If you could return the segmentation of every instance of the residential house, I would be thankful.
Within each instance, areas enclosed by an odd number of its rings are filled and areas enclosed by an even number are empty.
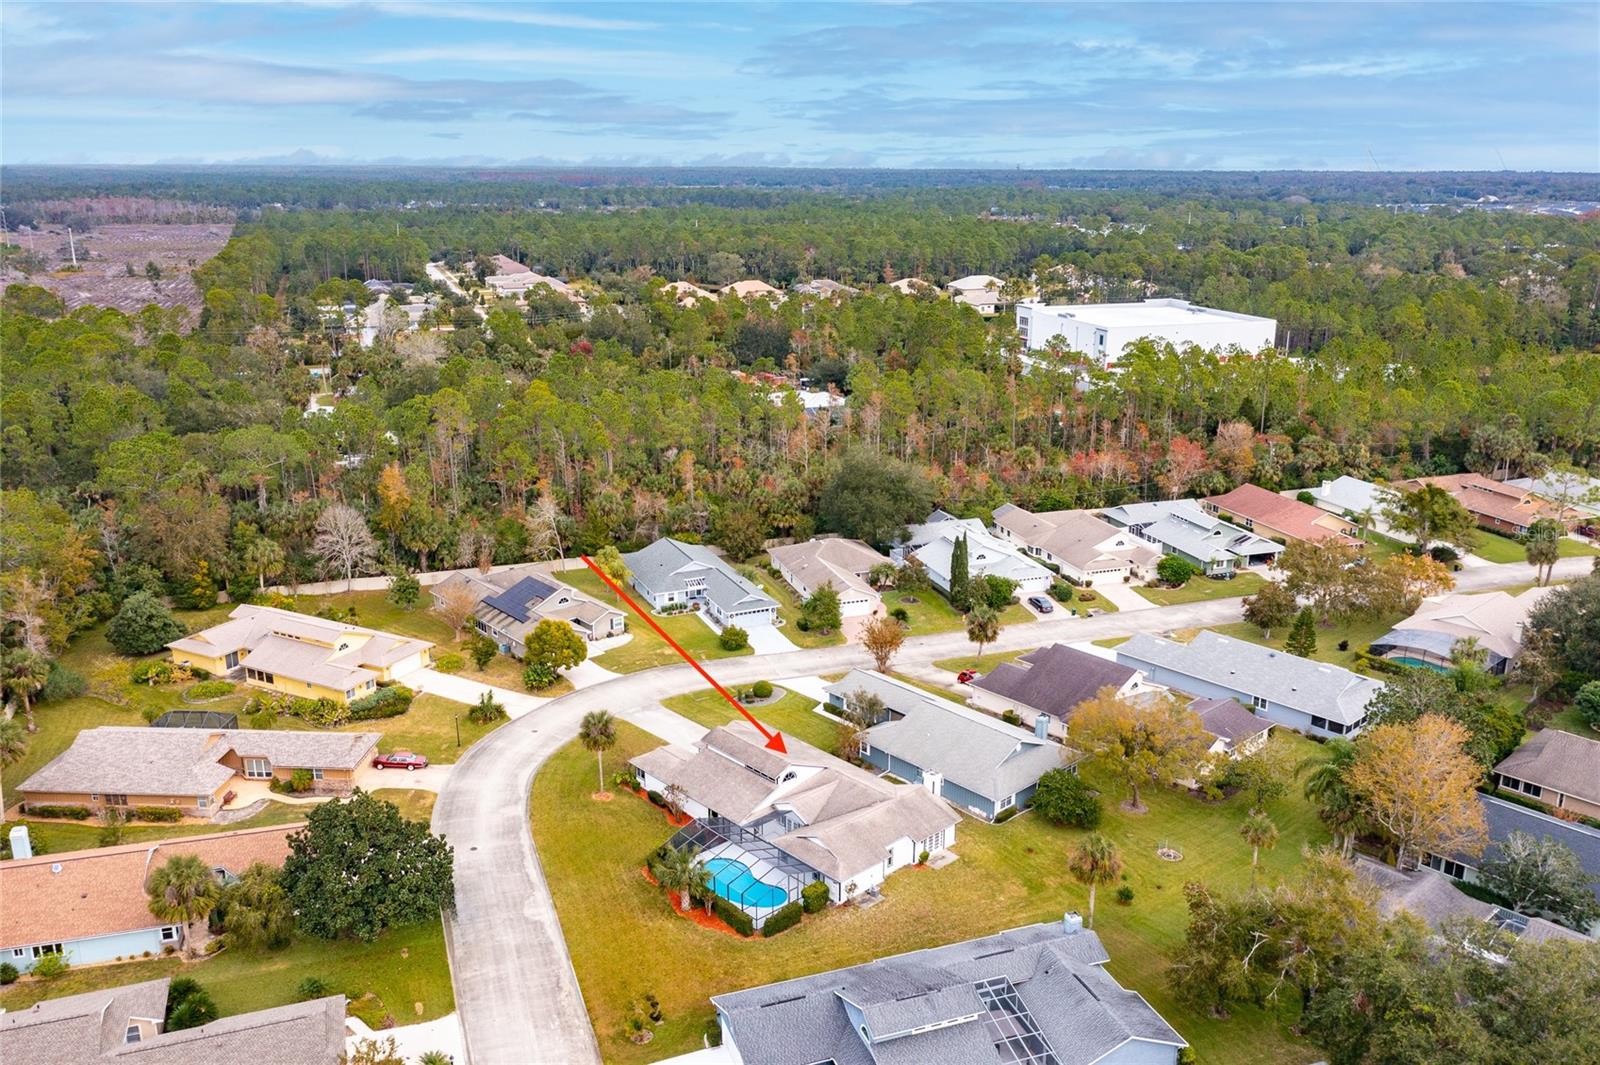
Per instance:
[[[1136,635],[1116,648],[1117,661],[1145,672],[1150,681],[1197,696],[1234,699],[1257,714],[1273,722],[1314,736],[1344,736],[1359,732],[1369,703],[1384,687],[1382,682],[1334,665],[1300,657],[1265,646],[1203,630],[1187,644],[1144,634]]]
[[[826,881],[833,902],[846,901],[874,889],[896,870],[915,863],[922,852],[936,855],[954,845],[957,812],[921,785],[892,783],[787,735],[787,752],[773,751],[753,725],[739,721],[711,729],[695,744],[664,746],[635,757],[631,763],[646,788],[665,794],[671,787],[681,798],[682,808],[695,819],[671,840],[673,847],[692,846],[713,875],[715,891],[750,914],[757,927],[811,882]]]
[[[1119,582],[1148,576],[1159,561],[1162,553],[1127,529],[1119,528],[1085,510],[1068,510],[1034,513],[1007,502],[994,510],[994,533],[1020,546],[1027,554],[1057,568],[1064,575],[1087,587],[1098,581]]]
[[[946,595],[950,594],[950,567],[957,540],[966,539],[969,578],[974,579],[991,574],[1016,581],[1018,595],[1025,596],[1047,591],[1054,579],[1049,570],[1029,558],[1015,546],[991,534],[975,519],[953,520],[926,523],[914,530],[913,536],[927,535],[931,526],[938,526],[936,534],[909,553],[924,567],[932,584]]]
[[[785,297],[782,291],[767,283],[758,279],[745,279],[722,286],[718,291],[722,295],[733,295],[745,300],[756,299],[766,299],[774,303],[782,302]]]
[[[661,538],[643,549],[622,556],[631,574],[630,583],[656,610],[671,609],[677,604],[704,611],[717,626],[736,625],[742,627],[775,623],[778,610],[778,603],[754,584],[740,575],[716,553],[704,546],[687,544],[670,538]]]
[[[1359,548],[1364,546],[1357,527],[1342,516],[1273,492],[1253,484],[1243,484],[1227,493],[1202,500],[1202,507],[1206,512],[1242,525],[1246,529],[1275,540],[1314,543],[1337,543]]]
[[[889,288],[903,295],[914,296],[935,288],[932,284],[919,278],[909,277],[896,280],[888,283]]]
[[[1342,475],[1332,480],[1323,481],[1318,485],[1306,490],[1313,498],[1313,505],[1320,509],[1349,518],[1355,526],[1374,529],[1389,536],[1409,540],[1408,536],[1391,531],[1381,515],[1389,504],[1390,489],[1385,486],[1350,476]],[[1290,489],[1281,494],[1293,497],[1298,496],[1300,491]]]
[[[1158,546],[1163,553],[1176,555],[1199,567],[1207,576],[1230,577],[1241,568],[1270,564],[1284,549],[1283,545],[1207,513],[1197,502],[1188,499],[1127,504],[1108,508],[1101,515],[1111,524],[1128,529],[1137,536]]]
[[[626,617],[621,611],[581,594],[532,566],[519,566],[483,574],[473,571],[458,571],[429,589],[436,606],[456,588],[467,588],[477,599],[473,624],[477,631],[495,640],[500,652],[521,658],[526,654],[526,638],[543,619],[565,622],[588,642],[623,634],[626,630]]]
[[[276,608],[244,604],[234,608],[227,621],[167,644],[174,663],[244,680],[249,685],[299,697],[348,703],[375,690],[378,685],[399,681],[430,663],[433,643]]]
[[[825,537],[771,549],[770,557],[781,578],[792,587],[803,602],[823,586],[830,585],[839,593],[842,617],[862,616],[879,613],[883,605],[880,596],[867,580],[867,574],[876,566],[889,564],[889,559],[858,540],[833,537]]]
[[[1401,491],[1414,491],[1426,485],[1436,486],[1446,491],[1470,513],[1482,529],[1513,537],[1524,536],[1533,523],[1543,518],[1551,518],[1570,528],[1580,520],[1581,515],[1571,507],[1547,502],[1529,490],[1493,480],[1475,472],[1450,475],[1419,478],[1396,483]]]
[[[1447,876],[1426,868],[1403,871],[1365,856],[1355,858],[1356,873],[1379,889],[1379,913],[1388,919],[1403,910],[1415,915],[1437,933],[1452,919],[1467,919],[1480,921],[1506,932],[1522,941],[1537,943],[1560,941],[1593,943],[1589,937],[1540,917],[1524,915],[1463,894]],[[1493,960],[1505,960],[1492,955]]]
[[[1276,323],[1274,319],[1199,306],[1180,299],[1154,298],[1132,303],[1046,305],[1030,298],[1017,304],[1017,329],[1028,350],[1037,351],[1058,343],[1075,352],[1089,356],[1102,366],[1114,366],[1130,345],[1146,339],[1182,350],[1190,346],[1217,352],[1253,355],[1275,347]]]
[[[826,688],[828,706],[846,709],[864,693],[881,700],[886,714],[870,726],[863,736],[861,757],[873,766],[900,779],[917,784],[977,817],[990,821],[1010,810],[1025,809],[1043,773],[1074,763],[1079,756],[1048,737],[1043,716],[1032,732],[873,671],[856,669]]]
[[[800,294],[835,299],[858,295],[860,290],[831,279],[822,278],[803,282],[797,282],[791,286],[791,291]]]
[[[289,853],[288,836],[300,826],[287,825],[35,856],[25,845],[26,829],[21,828],[23,847],[12,860],[0,862],[0,893],[6,904],[0,911],[0,959],[26,972],[44,955],[59,954],[76,966],[153,956],[185,945],[185,926],[152,916],[146,887],[150,874],[174,856],[197,856],[224,883],[258,862],[280,867]]]
[[[1371,653],[1405,664],[1447,672],[1453,669],[1452,653],[1459,641],[1470,640],[1486,653],[1486,670],[1493,675],[1504,676],[1521,655],[1523,626],[1535,605],[1554,589],[1538,586],[1515,595],[1500,591],[1473,594],[1451,593],[1423,600],[1416,611],[1370,645]]]
[[[1562,471],[1552,471],[1539,478],[1518,478],[1505,481],[1506,486],[1529,492],[1536,497],[1554,506],[1569,508],[1577,514],[1579,520],[1587,524],[1594,524],[1596,519],[1600,519],[1600,478],[1578,473]]]
[[[266,729],[228,730],[103,726],[80,731],[68,748],[29,777],[18,788],[26,807],[69,805],[95,810],[146,806],[179,808],[187,816],[210,818],[220,811],[237,780],[289,779],[297,769],[311,772],[316,794],[346,794],[353,789],[355,773],[374,755],[380,734],[372,732],[332,732]]]
[[[140,1065],[238,1065],[242,1063],[310,1065],[338,1065],[345,1061],[346,997],[341,994],[221,1018],[197,1027],[165,1032],[170,976],[158,979],[40,1001],[33,1006],[0,1014],[0,1060],[38,1065],[90,1065],[97,1062],[136,1062]]]
[[[974,308],[981,316],[992,317],[1010,302],[1002,297],[1001,292],[1005,284],[1003,279],[988,274],[974,274],[955,279],[943,286],[952,301]]]
[[[1187,709],[1196,714],[1205,730],[1215,738],[1208,751],[1213,755],[1238,758],[1254,754],[1265,746],[1273,726],[1272,722],[1253,713],[1233,698],[1215,698],[1199,697],[1188,703]]]
[[[556,277],[538,273],[518,262],[503,255],[496,255],[493,260],[494,272],[486,277],[485,284],[498,296],[520,296],[537,287],[543,287],[577,304],[586,304],[580,293],[568,283]]]
[[[986,528],[980,519],[961,519],[941,509],[935,509],[924,522],[909,526],[891,554],[896,561],[901,560],[915,550],[951,532],[986,533]]]
[[[1545,728],[1531,736],[1494,768],[1490,778],[1498,787],[1525,795],[1550,807],[1593,818],[1600,818],[1600,742],[1553,728]]]
[[[718,294],[687,281],[681,280],[666,283],[663,287],[663,291],[671,296],[679,306],[691,307],[702,301],[716,302],[719,298]]]
[[[1095,932],[1084,929],[1077,913],[1067,913],[1061,921],[1025,926],[987,936],[713,997],[728,1061],[736,1065],[869,1065],[922,1065],[926,1063],[1063,1065],[1176,1065],[1186,1042],[1138,993],[1123,988],[1103,967],[1110,958]]]
[[[1015,710],[1027,726],[1037,728],[1042,717],[1051,735],[1064,736],[1072,712],[1082,703],[1108,688],[1118,697],[1128,697],[1145,690],[1140,672],[1115,660],[1057,643],[1025,653],[1013,662],[1002,663],[970,683],[974,704],[997,711]]]

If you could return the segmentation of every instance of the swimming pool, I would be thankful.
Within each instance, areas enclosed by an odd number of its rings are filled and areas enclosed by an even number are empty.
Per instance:
[[[712,878],[712,886],[715,893],[731,902],[752,907],[772,908],[784,905],[790,897],[784,889],[757,880],[746,865],[736,860],[727,858],[713,858],[704,863]]]
[[[1418,667],[1430,669],[1439,672],[1449,672],[1449,668],[1445,666],[1408,656],[1393,656],[1387,660],[1412,667]]]

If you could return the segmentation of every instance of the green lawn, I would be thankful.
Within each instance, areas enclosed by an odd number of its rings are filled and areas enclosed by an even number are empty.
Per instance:
[[[965,627],[964,615],[955,609],[944,596],[935,589],[930,588],[912,593],[906,593],[892,590],[884,593],[883,600],[887,609],[904,608],[909,616],[908,634],[918,635],[961,630]],[[1012,603],[1000,614],[1000,622],[1004,625],[1033,621],[1036,617],[1019,603]]]
[[[392,930],[370,944],[298,937],[284,950],[256,954],[227,951],[194,963],[171,957],[74,969],[53,981],[41,982],[26,978],[0,990],[0,1008],[10,1011],[25,1009],[37,1001],[181,974],[195,978],[210,992],[222,1016],[238,1014],[297,1002],[297,985],[309,975],[322,979],[333,991],[345,993],[354,1003],[368,993],[376,997],[360,1008],[362,1016],[376,1021],[388,1013],[400,1025],[435,1019],[453,1012],[455,1005],[441,922],[437,920],[425,925]]]
[[[1204,601],[1235,598],[1252,595],[1260,589],[1264,579],[1258,574],[1246,572],[1237,575],[1230,580],[1215,580],[1202,576],[1193,577],[1180,588],[1134,586],[1137,593],[1154,603],[1164,606]]]
[[[1526,561],[1526,550],[1524,545],[1518,541],[1500,534],[1480,529],[1476,533],[1476,546],[1471,553],[1492,563],[1512,563]],[[1558,543],[1559,557],[1584,557],[1600,555],[1600,549],[1564,536]]]
[[[1410,545],[1373,531],[1366,533],[1364,555],[1375,563],[1380,562],[1395,554],[1410,551]]]
[[[1316,629],[1317,647],[1312,658],[1365,673],[1357,661],[1357,654],[1364,651],[1372,642],[1392,629],[1406,615],[1391,615],[1380,619],[1355,619],[1325,628],[1320,626]],[[1266,646],[1282,649],[1289,632],[1289,625],[1273,630],[1271,638],[1264,638],[1259,627],[1248,622],[1238,622],[1212,627],[1213,631]],[[1345,652],[1338,649],[1339,642],[1347,640],[1349,649]]]
[[[332,731],[345,732],[378,732],[381,736],[378,746],[380,752],[407,750],[427,756],[431,762],[452,763],[458,760],[462,752],[483,736],[504,724],[506,719],[488,724],[475,724],[468,719],[469,706],[431,694],[423,694],[416,697],[406,713],[392,718],[348,723]],[[311,726],[293,717],[279,717],[277,727],[285,729],[312,730]],[[460,747],[456,746],[459,726]]]
[[[1550,718],[1547,727],[1570,733],[1594,740],[1600,740],[1600,732],[1589,727],[1579,715],[1575,705],[1568,705]]]
[[[798,625],[801,603],[793,589],[780,579],[772,576],[761,569],[767,562],[767,555],[761,555],[753,559],[747,569],[755,569],[757,581],[763,589],[779,603],[779,613],[785,623],[781,629],[783,635],[798,646],[808,648],[840,645],[845,642],[843,634],[837,631],[826,635],[814,632],[801,631]]]
[[[948,659],[937,660],[932,663],[934,667],[955,673],[965,669],[975,669],[982,673],[987,673],[1000,664],[1012,661],[1029,651],[1026,649],[1019,650],[987,653],[980,658],[975,655],[966,655]]]
[[[628,673],[682,662],[681,657],[648,625],[623,604],[619,606],[627,615],[628,628],[633,637],[629,642],[595,658],[596,665],[620,673]],[[697,617],[686,613],[668,617],[656,616],[652,618],[696,659],[728,658],[751,654],[749,647],[735,653],[722,650],[716,633]],[[562,581],[606,603],[616,603],[616,597],[592,571],[569,570],[559,575]]]
[[[659,810],[626,795],[610,803],[591,803],[593,758],[574,741],[545,764],[534,781],[531,799],[533,834],[605,1060],[637,1064],[696,1049],[712,1013],[708,996],[1061,917],[1063,910],[1086,908],[1086,892],[1066,875],[1063,856],[1081,833],[1056,827],[1029,814],[998,827],[962,820],[954,849],[960,859],[944,870],[904,869],[884,884],[885,902],[869,911],[834,908],[771,940],[743,940],[707,930],[670,913],[664,895],[640,876],[641,858],[671,834]],[[1249,851],[1236,832],[1244,814],[1242,797],[1211,805],[1177,792],[1159,790],[1147,797],[1151,813],[1137,818],[1120,812],[1111,793],[1103,829],[1122,848],[1134,901],[1123,907],[1102,890],[1095,924],[1110,953],[1112,975],[1147,998],[1195,1047],[1200,1061],[1261,1065],[1310,1062],[1319,1055],[1291,1032],[1292,1006],[1284,1004],[1281,1015],[1242,1006],[1223,1022],[1177,1004],[1165,986],[1164,971],[1187,926],[1181,885],[1191,879],[1234,890],[1249,884]],[[1263,879],[1269,883],[1297,867],[1301,845],[1327,840],[1313,812],[1297,792],[1268,806],[1282,834],[1277,848],[1262,855]],[[637,1047],[622,1034],[630,1000],[649,991],[660,999],[666,1019],[649,1045]],[[654,738],[623,722],[613,758],[627,759],[658,744]],[[1165,863],[1154,855],[1161,844],[1184,852],[1182,864]],[[1277,740],[1309,753],[1310,741],[1286,735]],[[575,816],[587,826],[582,834],[569,830]]]
[[[767,705],[750,708],[750,713],[770,729],[777,730],[827,751],[834,749],[838,728],[833,721],[812,711],[817,702],[794,691],[787,691],[781,698]],[[671,697],[661,701],[665,707],[709,728],[724,724],[739,717],[738,712],[712,688]]]
[[[354,606],[356,613],[353,624],[433,642],[443,650],[451,649],[455,645],[450,627],[430,610],[431,598],[425,587],[418,603],[412,608],[399,607],[387,600],[386,592],[376,591],[317,596],[300,596],[295,598],[293,608],[310,615],[330,606],[339,611]]]

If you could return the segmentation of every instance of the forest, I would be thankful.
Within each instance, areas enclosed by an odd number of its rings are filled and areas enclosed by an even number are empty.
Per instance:
[[[237,208],[241,221],[225,250],[196,271],[205,309],[192,321],[180,311],[67,310],[43,288],[14,283],[0,302],[0,458],[6,502],[0,536],[9,642],[26,637],[54,651],[138,589],[158,589],[187,603],[325,575],[311,547],[319,514],[338,501],[364,515],[381,547],[372,572],[519,560],[616,544],[628,549],[666,532],[750,554],[768,537],[809,535],[818,525],[818,502],[850,456],[866,456],[885,478],[914,478],[946,509],[979,517],[1007,499],[1038,509],[1219,492],[1243,482],[1290,489],[1342,474],[1382,478],[1473,469],[1527,472],[1600,463],[1600,220],[1485,211],[1392,212],[1365,202],[1356,177],[1321,199],[1268,197],[1221,179],[1183,191],[968,184],[770,188],[752,182],[698,191],[654,185],[563,186],[584,209],[530,204],[524,185],[502,202],[390,204],[405,176],[219,175],[186,187],[176,174],[156,194]],[[1058,351],[1026,366],[1009,313],[989,320],[936,294],[902,295],[882,283],[909,276],[939,283],[975,271],[999,275],[1010,290],[1068,302],[1169,295],[1279,319],[1277,348],[1234,360],[1144,345],[1109,373]],[[559,296],[518,303],[443,293],[430,330],[383,334],[368,348],[327,331],[319,307],[372,300],[362,280],[404,281],[430,292],[425,263],[461,265],[498,253],[580,284],[593,311],[586,317]],[[682,278],[713,286],[748,276],[780,286],[825,276],[860,288],[854,297],[676,303],[661,286]],[[17,205],[116,193],[135,179],[91,171],[70,180],[24,175]],[[757,371],[831,386],[847,399],[838,418],[814,417]],[[306,416],[308,398],[332,389],[332,413]],[[314,383],[306,367],[330,364],[331,384]]]

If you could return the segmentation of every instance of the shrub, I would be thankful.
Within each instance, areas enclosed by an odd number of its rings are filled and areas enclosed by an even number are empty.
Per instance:
[[[472,636],[467,642],[467,651],[475,666],[480,671],[486,668],[493,660],[499,652],[499,648],[495,641],[481,632]]]
[[[746,913],[719,896],[713,896],[711,902],[712,910],[715,915],[740,935],[748,937],[754,935],[754,926],[751,917]]]
[[[804,911],[802,905],[799,901],[791,901],[782,907],[766,919],[761,929],[763,937],[768,938],[777,935],[799,923],[803,916]]]
[[[910,625],[910,612],[904,607],[898,606],[893,608],[889,612],[889,616],[905,625]]]
[[[1042,775],[1029,805],[1050,821],[1076,828],[1091,829],[1099,825],[1103,812],[1101,801],[1077,775],[1064,768],[1051,770]]]
[[[1008,821],[1014,817],[1020,812],[1018,808],[1014,806],[1003,811],[995,817],[994,823],[998,824],[1002,824]]]
[[[623,771],[619,771],[614,773],[611,781],[612,787],[622,790],[634,791],[637,787],[637,781],[631,772]]]
[[[415,696],[414,691],[405,685],[393,684],[378,689],[371,693],[353,701],[349,706],[349,719],[353,721],[375,720],[398,716],[408,710]]]
[[[148,724],[152,724],[166,712],[160,705],[150,705],[141,709],[141,716]]]
[[[182,809],[175,807],[138,806],[132,810],[132,819],[142,821],[158,823],[175,823],[182,818]]]
[[[34,964],[31,970],[32,975],[41,980],[47,981],[55,979],[62,975],[70,968],[70,964],[64,954],[60,953],[43,954]]]
[[[311,770],[307,768],[296,768],[291,772],[289,788],[296,793],[303,793],[311,791],[314,785],[314,779]]]
[[[151,654],[162,650],[166,644],[182,637],[186,632],[185,627],[174,618],[163,603],[146,590],[130,595],[107,626],[106,637],[111,646],[122,654],[129,656]]]
[[[167,660],[151,660],[135,663],[130,669],[130,679],[132,683],[153,685],[170,683],[173,677],[174,669],[173,663]]]
[[[1458,561],[1460,556],[1458,551],[1449,545],[1439,544],[1429,549],[1428,554],[1436,561],[1447,565]]]
[[[1052,581],[1049,591],[1049,595],[1058,602],[1065,604],[1070,603],[1073,598],[1073,587],[1063,580]]]
[[[1600,680],[1585,683],[1578,691],[1574,700],[1574,705],[1581,719],[1592,729],[1600,730]]]
[[[809,632],[811,629],[811,621],[807,618],[802,616],[796,620],[796,625],[800,632]]]
[[[1134,898],[1134,892],[1132,888],[1126,885],[1122,885],[1116,892],[1116,898],[1119,903],[1125,905],[1131,904]]]
[[[744,649],[749,646],[748,634],[746,630],[737,626],[729,625],[724,628],[719,635],[719,644],[724,651],[736,651]]]
[[[926,865],[930,857],[930,853],[925,849],[918,854],[917,864]]]
[[[388,601],[404,609],[410,609],[416,605],[421,595],[421,587],[417,577],[403,570],[398,570],[391,575],[386,597]]]
[[[325,997],[331,994],[332,990],[328,984],[320,978],[315,976],[306,976],[298,984],[296,990],[297,1000],[302,1001]]]
[[[80,673],[53,660],[44,684],[34,698],[36,705],[73,698],[83,695],[87,689],[87,681]]]
[[[198,1027],[216,1019],[218,1010],[209,993],[196,981],[188,977],[179,977],[172,980],[168,986],[165,1031],[172,1032]]]
[[[77,805],[29,805],[26,811],[35,816],[45,818],[60,818],[81,821],[86,820],[92,815],[88,807]]]
[[[659,792],[653,789],[647,791],[646,797],[654,805],[665,808],[666,804],[664,796]]]
[[[471,707],[468,713],[469,721],[478,724],[485,724],[504,719],[508,716],[506,709],[503,705],[496,701],[491,692],[484,692],[479,701]]]
[[[19,977],[19,971],[11,962],[4,962],[0,964],[0,986],[14,984]]]
[[[806,913],[818,913],[825,909],[829,903],[831,898],[829,887],[825,881],[818,880],[806,885],[801,892],[802,904]]]
[[[1199,569],[1187,560],[1175,555],[1167,555],[1162,558],[1157,566],[1157,575],[1163,583],[1174,586],[1181,586],[1194,576],[1199,573]]]
[[[524,687],[531,691],[542,691],[552,686],[559,680],[559,674],[554,667],[544,662],[532,661],[526,665],[523,675]]]
[[[278,711],[277,707],[270,705],[260,707],[248,715],[248,721],[251,728],[261,730],[273,728],[278,717]]]
[[[1308,505],[1316,505],[1316,498],[1314,494],[1308,490],[1301,490],[1296,495],[1297,501]]]
[[[202,681],[191,686],[185,693],[186,697],[193,700],[206,700],[220,698],[234,692],[236,685],[232,682],[221,679]]]
[[[462,654],[452,652],[447,652],[434,657],[433,668],[441,673],[452,674],[457,673],[464,669],[466,661]]]
[[[1349,650],[1349,639],[1341,639],[1337,646],[1339,651],[1344,652]]]
[[[291,698],[288,705],[288,713],[318,727],[329,728],[345,724],[350,718],[350,707],[327,698],[312,699]]]
[[[771,697],[774,691],[773,686],[768,680],[759,680],[752,685],[751,690],[754,697],[759,699],[763,699]]]
[[[1002,714],[1002,720],[1011,725],[1018,726],[1022,725],[1022,720],[1019,714],[1013,708],[1007,708]]]

